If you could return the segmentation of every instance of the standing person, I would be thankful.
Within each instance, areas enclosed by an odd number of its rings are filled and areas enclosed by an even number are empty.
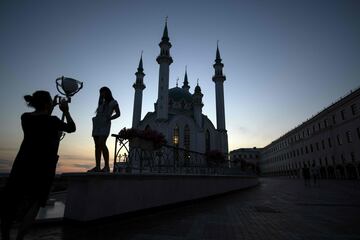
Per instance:
[[[303,174],[303,175],[305,186],[310,186],[310,170],[306,163],[304,163],[304,166],[302,170]]]
[[[313,179],[314,185],[316,185],[319,177],[319,171],[317,167],[316,168],[315,163],[312,164],[311,172]]]
[[[106,145],[106,141],[110,133],[111,124],[111,120],[113,120],[120,117],[120,110],[117,101],[113,97],[111,91],[108,87],[102,87],[99,92],[100,92],[97,110],[96,111],[96,116],[92,118],[93,123],[93,127],[92,134],[94,140],[95,146],[95,154],[96,166],[87,172],[110,172],[109,161],[109,153],[108,149]],[[101,162],[101,155],[103,155],[104,160],[105,164],[103,169],[100,168]]]
[[[18,220],[20,223],[16,240],[23,239],[26,231],[34,220],[38,212],[39,208],[45,206],[51,188],[55,173],[58,158],[57,154],[60,140],[60,132],[64,131],[70,133],[75,131],[76,127],[70,115],[67,102],[60,102],[59,107],[66,119],[67,123],[63,122],[57,116],[51,116],[53,109],[56,104],[47,91],[37,91],[31,95],[23,96],[29,107],[34,107],[36,111],[23,113],[21,117],[21,121],[24,137],[18,153],[15,159],[6,185],[4,189],[3,196],[1,200],[1,232],[3,240],[9,240],[11,227],[14,220]]]

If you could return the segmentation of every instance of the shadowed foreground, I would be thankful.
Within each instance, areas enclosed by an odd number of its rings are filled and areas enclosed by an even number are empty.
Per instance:
[[[259,187],[230,194],[218,198],[198,202],[178,208],[140,217],[134,217],[129,220],[116,220],[106,223],[96,223],[86,226],[67,225],[63,226],[38,226],[32,229],[27,238],[41,240],[49,239],[57,240],[64,239],[88,240],[97,239],[102,240],[135,239],[226,239],[336,239],[360,239],[360,181],[321,181],[319,186],[305,188],[302,181],[283,178],[263,178]]]

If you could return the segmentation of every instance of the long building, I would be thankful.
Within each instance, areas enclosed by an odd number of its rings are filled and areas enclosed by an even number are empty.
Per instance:
[[[320,170],[321,178],[353,179],[360,178],[360,87],[353,91],[328,107],[271,143],[263,149],[260,162],[260,170],[263,175],[268,176],[301,176],[301,169],[306,165],[309,167],[315,167]]]

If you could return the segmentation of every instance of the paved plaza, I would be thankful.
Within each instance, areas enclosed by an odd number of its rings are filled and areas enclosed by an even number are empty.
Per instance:
[[[343,239],[360,239],[360,181],[339,181],[331,180],[321,181],[319,185],[306,188],[300,179],[276,178],[262,178],[259,186],[254,188],[237,192],[214,198],[196,202],[172,209],[126,219],[116,220],[109,222],[93,223],[89,225],[71,225],[67,224],[41,225],[36,226],[30,231],[27,239],[48,240],[116,240],[124,239],[142,240],[176,240],[185,239],[189,240],[202,239],[206,240],[225,239],[248,239],[255,240],[282,239],[287,240],[314,239],[318,240]]]

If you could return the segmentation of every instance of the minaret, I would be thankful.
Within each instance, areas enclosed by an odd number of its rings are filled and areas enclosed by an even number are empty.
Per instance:
[[[197,85],[195,88],[193,96],[194,108],[193,107],[194,114],[194,118],[197,125],[201,128],[202,126],[202,108],[204,105],[202,101],[203,94],[201,93],[201,89],[197,81]]]
[[[224,66],[221,58],[219,49],[217,44],[217,46],[215,64],[213,65],[215,72],[215,73],[212,79],[215,83],[216,105],[217,130],[221,133],[222,137],[221,138],[221,147],[223,151],[227,154],[228,148],[227,137],[227,133],[225,125],[225,116],[224,95],[224,91],[223,84],[226,79],[225,75],[223,73],[223,68]]]
[[[139,65],[135,74],[136,76],[136,80],[133,86],[135,90],[134,99],[133,115],[132,128],[137,128],[141,119],[142,103],[142,99],[143,91],[146,87],[143,82],[143,79],[145,75],[143,71],[143,68],[142,53],[140,58]]]
[[[167,25],[167,21],[166,20],[161,42],[159,44],[160,50],[160,54],[156,59],[159,65],[159,78],[158,93],[158,97],[156,107],[157,116],[157,120],[167,120],[168,116],[168,100],[169,78],[169,67],[173,60],[170,54],[171,43],[169,41]]]
[[[185,73],[184,80],[183,84],[182,89],[187,90],[185,91],[189,92],[190,87],[189,85],[187,73],[187,67],[185,67]]]

